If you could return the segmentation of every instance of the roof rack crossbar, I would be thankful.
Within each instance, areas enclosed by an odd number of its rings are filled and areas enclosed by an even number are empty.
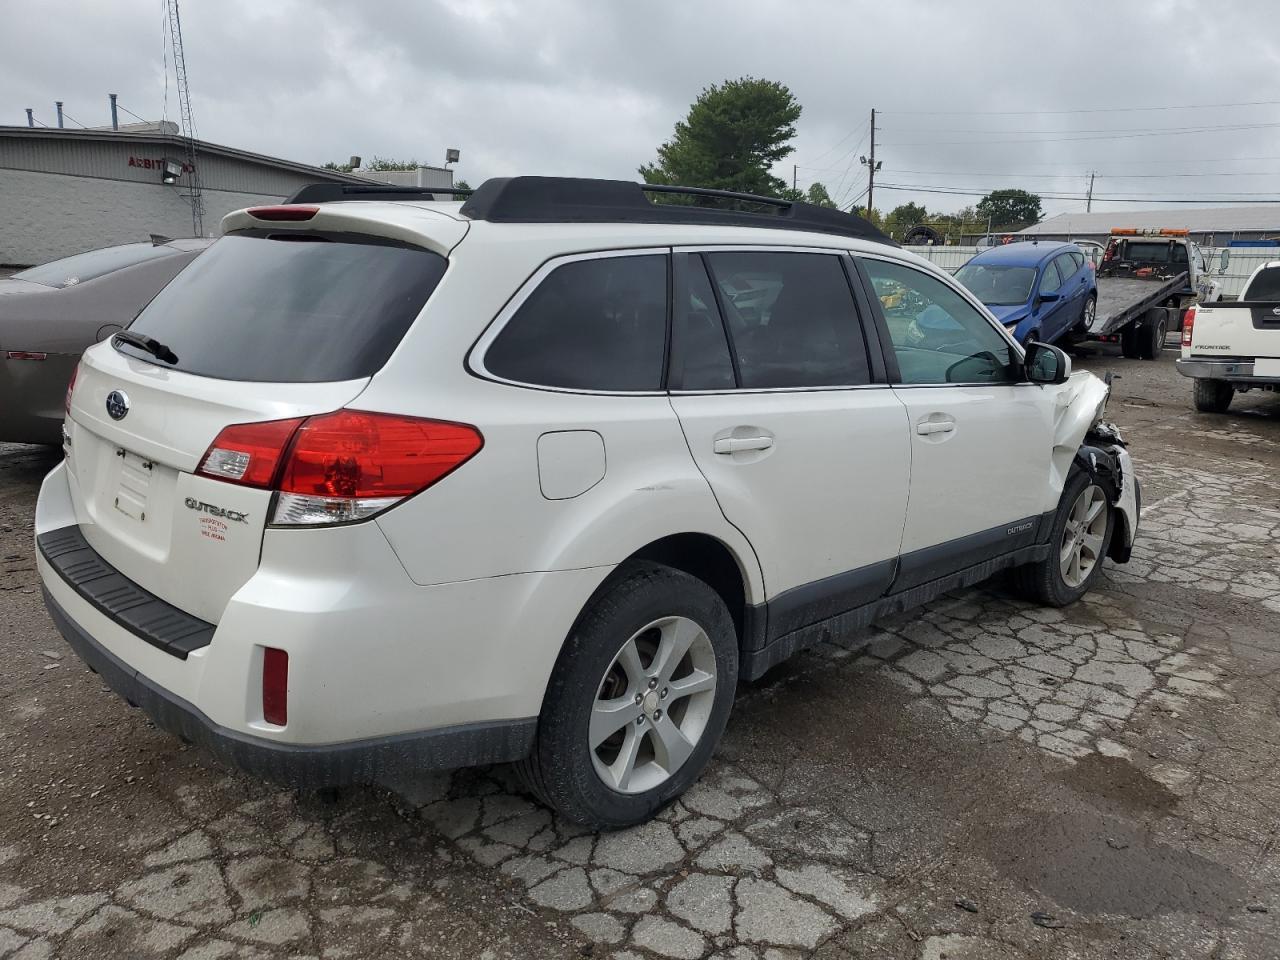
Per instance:
[[[365,184],[330,183],[309,184],[302,187],[286,200],[286,204],[339,202],[345,200],[408,200],[417,199],[434,200],[438,194],[456,197],[468,196],[474,191],[468,188],[448,187],[426,187]]]

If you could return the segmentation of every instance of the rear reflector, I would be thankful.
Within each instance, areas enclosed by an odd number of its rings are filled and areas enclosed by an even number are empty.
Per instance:
[[[280,726],[287,725],[288,652],[280,649],[267,647],[264,650],[263,664],[262,695],[263,718],[266,722]]]
[[[1183,348],[1192,346],[1193,327],[1196,314],[1196,307],[1193,305],[1186,310],[1183,319],[1183,324],[1180,344]]]
[[[43,361],[47,359],[47,354],[43,352],[27,351],[6,351],[6,358],[9,360],[24,360]]]
[[[256,219],[267,221],[282,222],[297,222],[311,220],[319,210],[318,206],[295,205],[280,205],[249,208],[247,212]]]
[[[286,526],[334,524],[366,519],[431,486],[475,455],[483,445],[483,436],[471,425],[345,409],[313,417],[233,425],[222,430],[202,459],[196,474],[243,485],[279,491],[271,523]]]

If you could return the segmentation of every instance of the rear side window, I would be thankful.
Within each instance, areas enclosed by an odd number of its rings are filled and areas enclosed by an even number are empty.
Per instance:
[[[14,278],[57,288],[72,286],[145,261],[165,257],[178,252],[173,248],[162,244],[138,243],[105,248],[61,259],[14,274]]]
[[[706,257],[719,292],[743,388],[791,388],[864,385],[870,382],[867,352],[851,289],[838,255],[782,252],[717,252]]]
[[[515,382],[550,387],[615,392],[644,392],[661,390],[666,334],[667,294],[667,256],[646,254],[587,259],[563,264],[552,271],[515,312],[486,351],[483,364],[490,374]]]
[[[197,375],[237,381],[276,382],[323,382],[365,378],[380,370],[445,273],[447,260],[427,250],[345,235],[338,241],[307,233],[293,236],[316,242],[238,235],[225,235],[198,257],[157,295],[129,328],[167,345],[179,358],[172,368]],[[120,343],[116,349],[156,364],[155,357]]]
[[[1260,271],[1250,284],[1248,289],[1242,299],[1252,301],[1280,301],[1280,267],[1269,267]]]

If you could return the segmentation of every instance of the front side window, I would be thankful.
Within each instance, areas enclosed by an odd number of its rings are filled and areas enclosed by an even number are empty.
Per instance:
[[[1016,382],[1020,373],[1020,359],[1016,351],[984,315],[944,281],[922,271],[897,263],[869,258],[862,260],[882,309],[904,384],[995,383]]]
[[[1055,293],[1061,288],[1063,280],[1059,272],[1056,267],[1056,260],[1045,265],[1039,289],[1042,294],[1049,293]]]
[[[742,388],[795,388],[862,385],[870,382],[868,358],[854,299],[839,256],[819,253],[743,251],[711,253],[705,256],[719,293]]]
[[[613,392],[644,392],[661,390],[666,333],[667,291],[667,256],[658,254],[590,258],[563,264],[548,274],[511,317],[485,353],[484,366],[492,375],[516,382],[548,387]]]

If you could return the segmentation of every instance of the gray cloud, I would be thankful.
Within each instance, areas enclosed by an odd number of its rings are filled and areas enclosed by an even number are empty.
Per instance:
[[[1280,121],[1279,105],[1118,113],[1049,111],[1280,100],[1274,80],[1280,61],[1275,5],[1264,0],[1211,5],[1183,2],[1041,4],[1021,2],[796,2],[785,5],[754,0],[632,4],[593,2],[284,0],[208,0],[183,7],[187,60],[199,133],[205,139],[307,162],[375,155],[439,162],[447,145],[463,149],[460,174],[475,183],[489,176],[525,172],[633,178],[704,85],[747,74],[785,81],[804,106],[794,158],[801,185],[820,179],[849,202],[863,189],[866,116],[873,105],[880,110],[881,182],[967,188],[1015,185],[1049,193],[1081,193],[1089,170],[1098,170],[1098,195],[1170,197],[1265,192],[1280,196],[1280,127],[1104,140],[1109,133]],[[55,98],[78,120],[91,125],[107,122],[107,92],[118,92],[124,106],[150,119],[165,110],[159,1],[53,0],[40,4],[7,4],[0,39],[0,121],[22,124],[26,105],[51,125]],[[974,202],[970,197],[885,189],[876,195],[882,209],[912,199],[943,212]],[[1081,202],[1049,200],[1047,210],[1080,209]],[[167,114],[178,113],[171,84]]]

